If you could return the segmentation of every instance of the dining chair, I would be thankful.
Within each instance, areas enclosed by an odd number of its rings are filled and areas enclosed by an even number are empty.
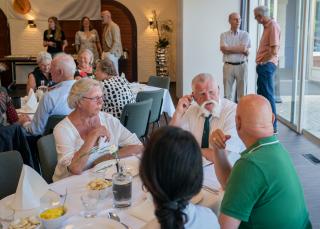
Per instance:
[[[168,77],[154,76],[150,76],[148,81],[147,84],[147,85],[161,88],[169,90],[170,84],[170,78]]]
[[[149,126],[149,121],[151,112],[152,100],[153,99],[149,99],[144,101],[134,103],[126,104],[122,112],[120,119],[121,123],[131,132],[136,134],[138,138],[142,138],[144,141],[146,137],[147,139],[147,133]]]
[[[40,138],[37,143],[39,155],[39,159],[43,178],[49,183],[52,183],[52,177],[54,173],[57,162],[57,155],[54,137],[53,134],[49,134]]]
[[[152,98],[151,114],[150,115],[149,124],[152,123],[154,129],[154,125],[156,122],[159,128],[160,126],[159,121],[161,116],[161,112],[162,108],[164,91],[163,89],[159,89],[161,90],[149,91],[142,91],[137,94],[136,101],[139,102],[147,100],[151,98]]]
[[[47,122],[43,136],[45,136],[53,133],[53,130],[58,123],[63,120],[66,116],[67,115],[53,115],[49,117]]]
[[[17,151],[7,151],[5,152],[0,152],[0,199],[1,199],[16,192],[16,190],[19,180],[23,165],[23,160],[19,152]]]

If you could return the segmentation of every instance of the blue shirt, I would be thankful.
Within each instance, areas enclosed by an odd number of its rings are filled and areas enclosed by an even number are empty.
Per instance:
[[[44,133],[45,127],[47,123],[48,118],[52,115],[67,115],[73,110],[69,108],[67,101],[68,96],[71,88],[76,81],[74,80],[70,80],[66,81],[63,81],[56,85],[54,89],[45,94],[40,101],[37,109],[33,119],[30,125],[26,126],[28,132],[34,135],[41,135]]]

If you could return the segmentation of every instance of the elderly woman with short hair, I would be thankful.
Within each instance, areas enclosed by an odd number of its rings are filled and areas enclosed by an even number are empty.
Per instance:
[[[88,49],[83,49],[78,53],[77,60],[78,65],[77,66],[77,70],[75,74],[75,79],[78,80],[82,78],[87,77],[93,76],[93,67],[94,55],[92,51]]]
[[[117,118],[120,118],[123,109],[126,104],[135,102],[135,97],[131,90],[129,86],[129,82],[125,78],[117,76],[115,68],[112,61],[106,58],[98,62],[95,74],[97,80],[102,81],[103,85],[103,103],[102,110],[112,115]]]
[[[106,139],[108,145],[114,145],[122,148],[118,151],[120,156],[126,156],[136,154],[142,152],[143,147],[137,136],[129,131],[121,124],[119,120],[108,114],[100,111],[103,103],[102,96],[103,98],[101,83],[89,78],[83,78],[74,84],[69,94],[68,100],[68,104],[73,111],[55,127],[53,134],[55,139],[58,157],[58,161],[53,178],[53,182],[74,174],[80,174],[85,170],[91,167],[99,161],[110,159],[110,155],[102,155],[98,153],[93,153],[89,154],[93,147],[99,146],[99,140]]]
[[[30,89],[36,90],[41,84],[43,81],[43,86],[47,86],[49,87],[54,85],[53,80],[52,82],[50,71],[52,59],[51,55],[47,52],[43,51],[38,54],[36,62],[37,61],[38,66],[32,71],[34,72],[29,73],[27,83],[27,93],[28,93]]]

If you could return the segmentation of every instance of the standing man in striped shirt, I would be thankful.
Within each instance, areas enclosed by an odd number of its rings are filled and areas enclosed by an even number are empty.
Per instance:
[[[229,22],[231,27],[229,31],[222,33],[220,37],[220,49],[223,54],[223,60],[224,64],[223,69],[224,95],[224,97],[230,100],[237,102],[242,96],[246,95],[247,91],[247,80],[248,76],[247,65],[247,58],[249,54],[250,42],[249,34],[246,31],[240,30],[241,18],[239,14],[234,12],[229,15]],[[232,99],[234,93],[232,89],[235,81],[236,81],[236,91],[234,99]]]

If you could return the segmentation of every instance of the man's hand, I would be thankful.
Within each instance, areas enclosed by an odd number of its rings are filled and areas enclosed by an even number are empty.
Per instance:
[[[18,116],[18,122],[20,125],[24,125],[26,122],[30,122],[31,121],[30,117],[26,114],[22,114]]]
[[[215,153],[216,153],[214,149],[206,148],[202,148],[201,151],[203,156],[209,161],[213,163],[215,162]]]
[[[181,117],[184,114],[191,104],[192,100],[193,100],[193,96],[191,95],[186,95],[182,97],[181,97],[178,102],[176,109],[176,113],[178,113]]]
[[[180,127],[180,121],[182,117],[190,106],[193,100],[193,96],[191,95],[186,95],[182,97],[181,97],[178,102],[175,113],[174,114],[169,124],[169,125],[174,126]]]
[[[209,140],[210,140],[212,145],[216,148],[220,150],[223,149],[225,149],[226,145],[226,142],[232,137],[229,135],[225,135],[221,129],[216,129],[216,130],[212,132],[210,137]]]

